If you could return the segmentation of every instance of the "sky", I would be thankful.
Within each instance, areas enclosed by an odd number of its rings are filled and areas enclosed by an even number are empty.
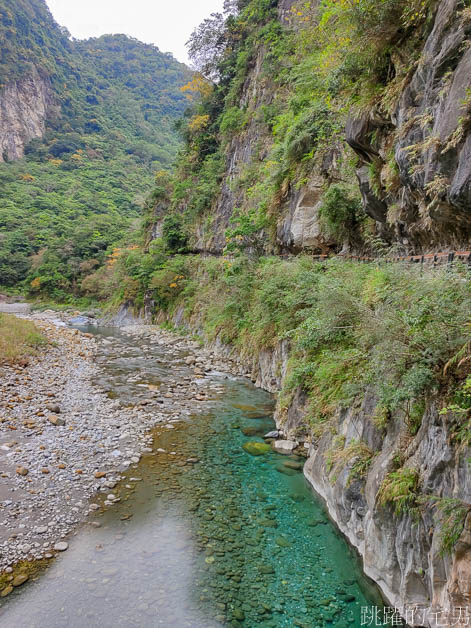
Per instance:
[[[124,33],[147,43],[153,43],[163,52],[172,52],[178,60],[187,63],[188,59],[185,44],[194,28],[213,12],[221,12],[224,0],[45,0],[58,24],[66,27],[73,37],[80,39],[108,34]]]

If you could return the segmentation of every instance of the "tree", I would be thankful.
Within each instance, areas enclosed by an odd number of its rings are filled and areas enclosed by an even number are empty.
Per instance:
[[[219,75],[218,66],[223,57],[226,46],[226,31],[225,27],[226,21],[222,13],[212,13],[210,17],[205,19],[192,33],[189,40],[186,44],[189,56],[196,70],[208,79],[216,81],[219,79]]]

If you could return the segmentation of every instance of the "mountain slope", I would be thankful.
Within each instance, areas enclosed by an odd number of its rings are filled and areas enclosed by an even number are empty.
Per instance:
[[[61,298],[71,291],[75,291],[88,272],[102,263],[109,248],[119,240],[139,213],[143,199],[152,185],[154,173],[171,165],[179,144],[173,125],[186,108],[186,99],[179,89],[190,77],[189,70],[170,55],[123,35],[107,36],[85,41],[71,41],[66,31],[56,24],[43,0],[0,0],[0,162],[0,251],[0,285],[12,286],[26,279],[31,289]]]

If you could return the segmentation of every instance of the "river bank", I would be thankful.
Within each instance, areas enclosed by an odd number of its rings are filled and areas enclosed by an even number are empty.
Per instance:
[[[149,441],[138,465],[123,469],[110,501],[109,489],[92,497],[97,507],[77,529],[68,549],[41,575],[34,576],[0,603],[0,624],[25,628],[103,626],[115,627],[171,625],[191,628],[217,626],[261,625],[267,628],[359,625],[362,608],[381,601],[362,574],[358,560],[332,524],[302,474],[303,456],[280,454],[265,443],[264,434],[274,429],[272,396],[246,378],[230,376],[228,369],[243,370],[237,360],[231,364],[194,342],[157,328],[139,326],[127,329],[89,328],[96,338],[94,386],[128,408],[155,397],[165,418],[147,433]]]
[[[47,312],[30,315],[50,343],[24,366],[3,367],[0,391],[0,464],[2,469],[0,488],[0,569],[9,568],[20,560],[48,558],[67,547],[67,537],[99,507],[92,498],[102,494],[107,505],[118,499],[112,492],[125,470],[135,468],[150,442],[149,430],[159,423],[174,422],[208,399],[205,374],[214,369],[227,369],[230,365],[214,358],[214,354],[201,348],[198,343],[155,327],[131,327],[120,330],[139,339],[139,353],[144,369],[122,383],[129,399],[116,399],[101,380],[102,366],[110,352],[120,352],[121,340],[112,336],[98,339],[90,334],[66,327],[61,314]],[[145,364],[151,359],[152,349],[165,344],[174,359],[174,383],[162,386],[151,383],[145,373]],[[126,351],[123,347],[121,360],[126,360]]]

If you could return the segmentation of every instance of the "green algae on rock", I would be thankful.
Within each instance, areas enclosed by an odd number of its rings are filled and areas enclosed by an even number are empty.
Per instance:
[[[242,448],[248,453],[254,456],[259,456],[267,453],[271,451],[271,446],[265,443],[254,441],[248,441],[242,445]]]

